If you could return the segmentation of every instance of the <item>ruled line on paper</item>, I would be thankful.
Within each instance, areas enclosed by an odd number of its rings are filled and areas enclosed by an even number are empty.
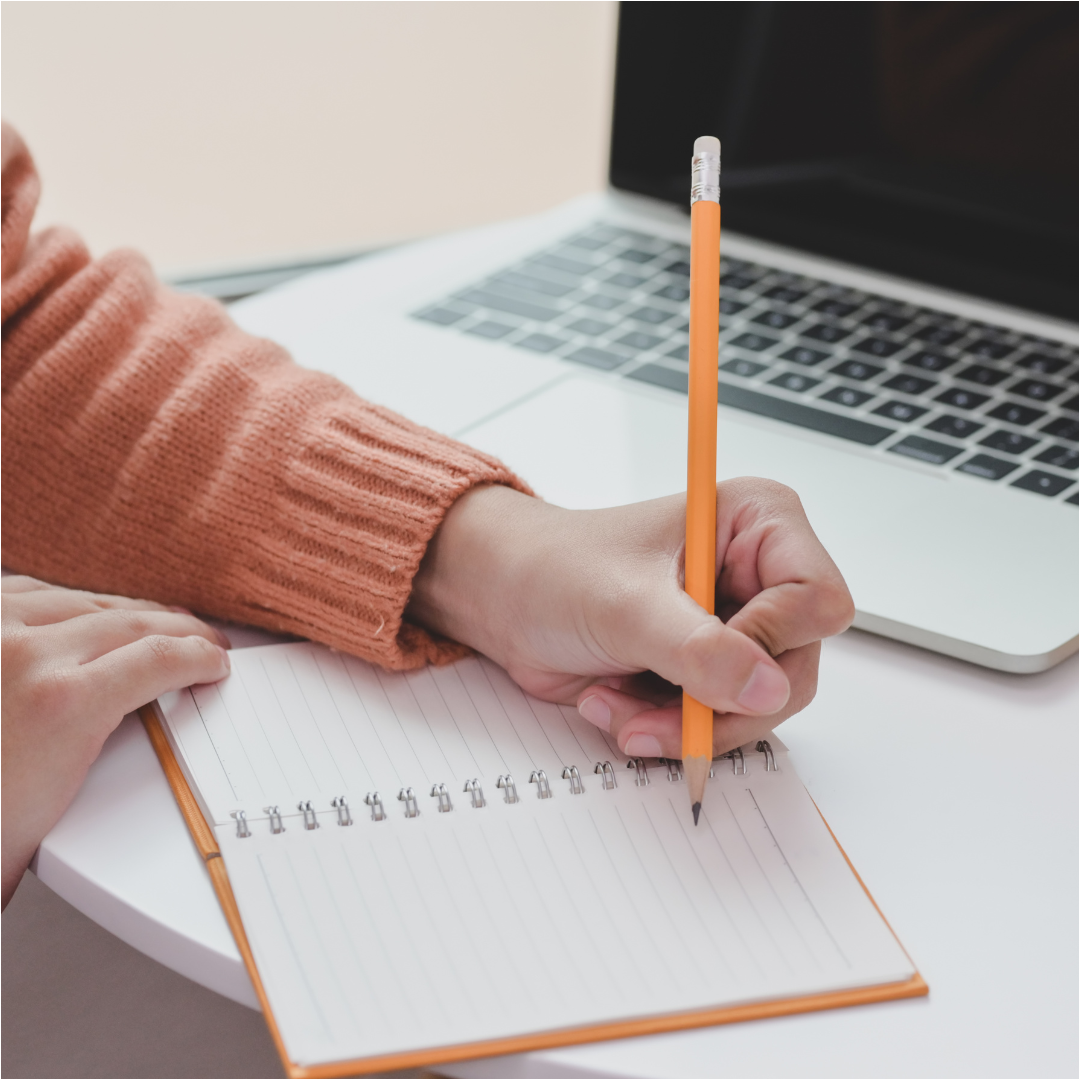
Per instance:
[[[213,749],[221,768],[222,773],[230,787],[234,800],[238,800],[239,798],[231,773],[219,749],[196,698],[192,688],[188,688],[188,693],[198,714],[205,733],[210,744]],[[179,734],[177,731],[177,736],[179,739]]]
[[[465,736],[461,729],[455,716],[446,699],[442,689],[437,680],[431,675],[430,671],[426,671],[427,676],[442,702],[445,713],[452,723],[457,734],[469,755],[478,774],[484,774],[476,758],[469,740]]]
[[[314,773],[300,744],[287,714],[282,705],[271,680],[264,660],[259,658],[259,666],[263,673],[266,683],[275,701],[298,753],[311,779],[311,783],[317,790],[321,790],[315,778]],[[266,740],[283,775],[288,782],[289,773],[282,764],[278,756],[272,740]],[[245,681],[241,675],[241,681],[248,693],[249,701],[252,697]],[[261,716],[257,717],[260,727],[263,727]]]
[[[309,714],[312,724],[320,739],[331,763],[337,773],[342,785],[346,785],[346,781],[334,754],[329,745],[315,710],[305,691],[304,682],[297,674],[292,659],[292,654],[286,654],[289,671],[295,682],[301,698]]]
[[[374,673],[395,721],[416,761],[419,773],[425,778],[425,784],[429,782],[436,782],[434,777],[428,775],[428,771],[425,767],[412,737],[404,724],[390,694],[387,690],[385,678],[388,674],[377,668],[373,668]],[[445,755],[439,746],[440,753],[445,760]],[[446,767],[449,771],[449,761]]]
[[[534,757],[528,749],[493,684],[489,673],[481,661],[478,666],[489,686],[495,699],[507,720],[511,730],[521,746],[523,752],[533,769],[537,767]]]
[[[367,766],[364,755],[356,743],[351,725],[346,720],[331,688],[322,665],[319,652],[312,650],[310,655],[326,693],[338,717],[339,722],[351,745],[358,761],[367,778],[367,787],[376,788],[374,780]],[[357,704],[362,712],[366,715],[362,701],[357,697]]]
[[[482,726],[489,741],[504,770],[508,773],[512,772],[496,740],[492,734],[482,711],[477,705],[467,685],[461,677],[460,672],[455,667],[443,670],[451,671],[457,680]]]
[[[356,699],[368,722],[369,727],[377,740],[388,764],[395,776],[395,783],[398,787],[403,786],[401,773],[393,756],[388,749],[357,686],[350,662],[361,663],[350,658],[343,658],[342,663],[351,688]]]
[[[446,766],[446,775],[453,776],[455,771],[440,740],[432,726],[431,721],[418,698],[411,680],[402,673],[399,677],[400,684],[407,691],[427,729],[433,743],[438,750]],[[390,706],[394,707],[392,701]]]

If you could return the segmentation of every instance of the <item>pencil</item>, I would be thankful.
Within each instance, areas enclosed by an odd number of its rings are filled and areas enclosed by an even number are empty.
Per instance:
[[[715,614],[716,544],[716,463],[718,380],[720,200],[720,141],[714,137],[704,136],[695,141],[692,161],[690,291],[688,452],[685,566],[685,589],[689,596],[710,614]],[[682,716],[682,756],[695,826],[698,822],[713,753],[713,710],[684,692]]]

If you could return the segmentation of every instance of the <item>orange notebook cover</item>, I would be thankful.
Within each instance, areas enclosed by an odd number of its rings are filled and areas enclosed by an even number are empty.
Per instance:
[[[929,988],[911,964],[908,977],[867,985],[710,1008],[700,1008],[578,1026],[568,1025],[508,1037],[417,1047],[400,1052],[298,1065],[291,1058],[248,937],[215,831],[209,824],[177,758],[173,745],[154,706],[145,706],[139,713],[204,862],[258,997],[288,1075],[296,1077],[336,1077],[424,1067],[452,1061],[523,1052],[573,1044],[628,1037],[925,995]],[[837,843],[844,861],[885,927],[885,919]],[[639,778],[646,763],[628,762],[632,772],[619,777]],[[323,664],[344,662],[310,645]],[[657,785],[664,783],[654,764],[647,769]],[[305,646],[269,647],[302,650]],[[606,775],[597,779],[607,784]]]

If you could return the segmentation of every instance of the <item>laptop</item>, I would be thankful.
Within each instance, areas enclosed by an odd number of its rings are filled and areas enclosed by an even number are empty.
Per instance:
[[[696,4],[636,3],[621,5],[608,189],[538,215],[415,243],[298,278],[232,306],[241,326],[284,343],[301,363],[335,374],[364,396],[500,457],[548,500],[571,508],[619,505],[685,489],[690,156],[695,136],[715,133],[723,143],[718,478],[758,475],[790,484],[847,580],[864,630],[1004,671],[1036,673],[1077,649],[1076,12],[1070,5]],[[517,148],[506,160],[506,183],[529,161]]]

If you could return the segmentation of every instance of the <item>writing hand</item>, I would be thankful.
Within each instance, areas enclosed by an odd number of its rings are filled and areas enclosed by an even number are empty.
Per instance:
[[[685,496],[675,496],[607,510],[569,511],[502,487],[474,488],[454,504],[432,542],[415,582],[408,615],[425,626],[470,645],[499,662],[526,691],[547,700],[577,704],[583,717],[614,734],[623,752],[643,756],[681,756],[681,687],[716,710],[714,752],[719,754],[762,735],[810,702],[815,692],[821,639],[846,629],[853,617],[853,604],[841,575],[814,534],[794,491],[773,482],[746,477],[718,484],[716,616],[709,616],[683,592],[682,563],[685,532]]]
[[[3,681],[2,696],[2,903],[5,907],[40,842],[68,807],[105,741],[124,715],[170,690],[221,679],[230,669],[222,635],[189,613],[150,602],[58,588],[25,576],[0,579]]]

